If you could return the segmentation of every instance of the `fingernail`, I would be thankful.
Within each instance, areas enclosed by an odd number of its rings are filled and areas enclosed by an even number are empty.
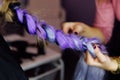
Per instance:
[[[96,49],[96,45],[94,44],[92,44],[93,48]]]
[[[70,34],[73,32],[70,28],[68,32]]]
[[[78,33],[76,32],[73,33],[76,35],[78,35]]]
[[[99,48],[101,48],[99,44],[98,47]]]
[[[94,42],[93,44],[92,42],[92,46],[95,46]]]
[[[94,49],[96,49],[96,46],[93,46]]]

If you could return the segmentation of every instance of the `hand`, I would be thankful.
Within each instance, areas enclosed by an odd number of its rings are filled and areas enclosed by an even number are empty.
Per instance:
[[[110,3],[112,1],[110,0],[96,0],[97,4],[101,5],[105,3]]]
[[[63,22],[62,28],[63,30],[66,34],[71,33],[78,35],[79,34],[83,32],[84,30],[84,26],[81,25],[84,23],[76,22],[65,22],[64,24]]]
[[[95,66],[101,68],[102,68],[109,71],[116,71],[118,67],[117,61],[115,60],[114,60],[108,56],[101,53],[100,49],[96,46],[95,51],[97,57],[95,58],[92,57],[89,52],[86,53],[85,58],[86,63],[91,66]]]
[[[84,23],[80,22],[65,22],[67,23],[63,23],[62,27],[63,31],[67,34],[71,33],[82,36],[89,38],[94,38],[95,37],[101,40],[101,42],[105,43],[105,38],[101,30],[95,27],[92,27]]]

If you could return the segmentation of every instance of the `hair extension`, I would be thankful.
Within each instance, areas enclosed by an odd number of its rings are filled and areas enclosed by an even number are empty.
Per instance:
[[[13,4],[9,3],[4,3],[3,5],[6,5],[8,10],[12,11],[11,13],[15,13],[18,20],[17,21],[22,24],[26,26],[26,30],[29,31],[27,32],[33,35],[38,35],[39,38],[43,38],[43,39],[47,40],[52,43],[57,43],[62,49],[69,48],[70,48],[82,51],[84,53],[87,49],[93,57],[97,57],[96,56],[94,52],[94,48],[93,50],[92,44],[99,44],[100,46],[100,48],[103,53],[107,53],[106,49],[105,48],[98,39],[90,39],[83,37],[79,37],[75,35],[68,35],[64,34],[61,30],[56,30],[51,26],[43,22],[39,21],[38,20],[38,19],[31,15],[27,13],[27,11],[22,9],[17,5],[16,7],[16,5],[12,3]],[[85,63],[83,54],[80,59],[77,66],[74,78],[74,80],[102,80],[104,79],[105,71],[102,69],[95,67],[89,66]],[[6,20],[15,21],[12,19],[13,14],[12,15],[10,19],[7,18]],[[8,13],[7,11],[0,9],[3,11],[7,13]],[[10,4],[10,7],[9,5],[7,4]],[[9,6],[9,8],[7,7]]]

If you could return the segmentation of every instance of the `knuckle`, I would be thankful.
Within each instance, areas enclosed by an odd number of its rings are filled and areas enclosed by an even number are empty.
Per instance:
[[[101,60],[101,63],[105,64],[107,61],[108,60],[103,59],[105,60]]]
[[[67,25],[66,21],[65,23],[62,24],[63,27]]]

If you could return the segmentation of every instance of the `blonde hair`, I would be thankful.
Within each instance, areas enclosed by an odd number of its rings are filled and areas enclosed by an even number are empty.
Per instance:
[[[9,4],[12,3],[19,1],[17,0],[3,0],[3,1],[0,7],[0,12],[2,15],[3,18],[4,16],[4,20],[8,22],[13,22],[13,18],[12,20],[13,17],[13,14],[11,10],[9,8]]]

